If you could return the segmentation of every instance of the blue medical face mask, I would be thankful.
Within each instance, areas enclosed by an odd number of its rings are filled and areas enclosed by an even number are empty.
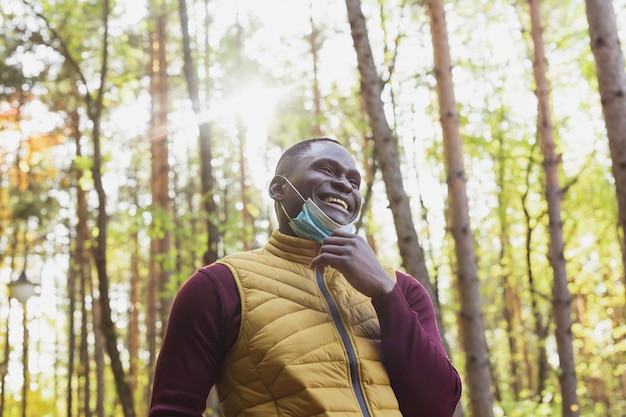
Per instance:
[[[353,234],[355,230],[354,221],[343,226],[332,219],[316,205],[311,198],[305,199],[286,177],[280,176],[288,183],[304,202],[301,212],[295,218],[291,218],[289,224],[296,235],[301,238],[310,240],[314,240],[320,243],[335,230],[342,230]],[[288,218],[290,217],[281,202],[281,208]]]

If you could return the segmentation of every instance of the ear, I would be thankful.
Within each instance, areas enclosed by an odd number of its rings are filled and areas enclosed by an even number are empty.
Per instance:
[[[286,183],[284,179],[280,176],[274,176],[270,183],[268,191],[271,198],[276,201],[282,201],[284,198],[284,191]]]

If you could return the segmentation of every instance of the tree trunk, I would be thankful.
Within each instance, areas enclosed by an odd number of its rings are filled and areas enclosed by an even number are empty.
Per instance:
[[[66,400],[66,413],[67,417],[73,417],[73,396],[74,392],[73,382],[74,378],[75,350],[76,340],[74,315],[76,308],[76,283],[77,279],[82,279],[83,269],[87,255],[85,251],[85,239],[89,239],[85,233],[87,221],[87,214],[85,193],[81,186],[81,180],[83,176],[82,170],[74,166],[75,186],[77,199],[76,208],[77,223],[75,227],[76,235],[73,253],[74,262],[70,261],[68,281],[68,298],[69,302],[68,311],[69,322],[68,327],[68,374]],[[80,120],[80,116],[76,110],[69,115],[72,129],[72,134],[76,148],[76,158],[82,157],[82,150],[80,142],[81,135],[79,130]],[[82,299],[82,304],[86,303],[84,295]]]
[[[613,7],[612,0],[585,0],[586,10],[589,27],[591,49],[595,60],[597,78],[612,162],[612,170],[615,180],[616,194],[618,205],[618,218],[621,237],[623,276],[626,285],[626,115],[626,74],[624,68],[624,60],[620,42],[615,13]]]
[[[199,117],[203,109],[200,103],[197,77],[191,51],[186,0],[179,0],[179,14],[181,23],[184,61],[184,73],[187,85],[189,97],[192,104],[192,108],[196,115],[199,132],[199,142],[201,170],[200,175],[202,203],[207,216],[207,247],[203,257],[204,264],[214,263],[218,258],[218,246],[221,239],[217,225],[218,218],[217,205],[214,198],[215,186],[215,180],[212,169],[211,131],[208,121]],[[209,393],[208,406],[217,417],[221,415],[218,404],[215,388]],[[206,53],[208,57],[208,39],[205,38]],[[208,1],[205,0],[205,10],[208,10]],[[207,59],[204,64],[208,68],[209,63]]]
[[[451,62],[443,1],[439,0],[428,1],[436,78],[444,148],[450,214],[448,226],[454,239],[457,262],[457,270],[458,288],[460,293],[463,343],[466,355],[466,375],[469,387],[470,402],[473,416],[488,417],[493,415],[493,399],[489,359],[485,337],[480,291],[473,234],[471,229],[468,204],[465,185],[465,173],[457,109],[451,70]]]
[[[314,111],[313,120],[313,127],[312,131],[315,136],[322,136],[321,121],[323,120],[323,116],[321,108],[321,95],[319,85],[318,71],[319,51],[322,41],[319,35],[320,33],[315,24],[313,17],[312,7],[313,1],[309,0],[309,20],[311,28],[311,31],[308,38],[312,59],[313,68],[312,72],[313,82],[312,87]]]
[[[254,220],[252,215],[250,212],[249,190],[246,182],[247,172],[247,168],[245,155],[246,143],[246,128],[241,117],[236,117],[236,129],[239,146],[239,173],[240,195],[242,206],[241,212],[242,216],[241,234],[242,250],[247,251],[252,250],[254,243]]]
[[[108,65],[110,0],[104,0],[102,4],[102,44],[100,68],[99,86],[95,99],[91,95],[90,86],[80,67],[79,63],[71,54],[66,43],[50,25],[42,13],[26,2],[24,3],[32,9],[35,14],[45,22],[55,41],[48,44],[55,48],[65,59],[66,63],[75,73],[84,92],[79,89],[85,101],[86,113],[92,124],[93,158],[92,174],[95,189],[98,199],[96,226],[95,230],[97,234],[93,243],[92,252],[99,282],[99,299],[102,312],[102,321],[100,329],[106,338],[106,347],[119,398],[125,417],[135,417],[133,400],[122,363],[117,345],[117,337],[115,327],[112,321],[109,294],[109,284],[107,272],[107,227],[106,198],[102,178],[102,159],[100,141],[101,120],[107,75]]]
[[[76,289],[77,269],[75,265],[70,265],[68,276],[67,288],[68,302],[68,353],[67,374],[66,411],[67,417],[72,417],[73,397],[74,390],[73,385],[75,369],[75,356],[76,342],[75,323],[76,295]],[[78,251],[78,241],[72,257],[76,260]]]
[[[568,281],[566,269],[566,262],[563,250],[564,244],[561,215],[561,200],[562,192],[558,179],[558,167],[560,159],[556,154],[551,119],[549,100],[549,84],[546,74],[546,62],[543,43],[539,0],[529,0],[531,23],[531,32],[534,48],[534,57],[533,64],[538,104],[538,131],[544,160],[543,164],[545,173],[546,189],[546,197],[548,208],[550,244],[548,258],[553,271],[553,298],[556,340],[560,364],[559,378],[561,387],[562,405],[562,417],[575,417],[580,415],[576,386],[577,386],[575,368],[571,327],[572,323],[571,310],[571,297],[568,287]]]
[[[141,346],[140,339],[140,306],[143,299],[141,275],[139,271],[139,266],[141,262],[140,247],[140,240],[137,226],[130,232],[130,243],[132,246],[130,280],[130,291],[129,295],[130,301],[128,332],[129,374],[130,390],[136,400],[138,392],[143,395],[144,391],[138,391],[140,387],[138,383],[143,372],[144,367],[139,368],[140,360],[140,350]],[[134,206],[139,207],[138,194],[138,190],[134,187],[131,191]],[[152,368],[146,367],[149,371],[145,394],[149,393],[149,389],[153,374]],[[144,406],[140,405],[137,410],[138,415],[143,415],[147,414]],[[141,405],[147,401],[140,401]],[[147,394],[145,398],[149,398]]]
[[[510,358],[508,380],[514,389],[514,399],[519,400],[523,392],[528,386],[532,380],[529,376],[528,362],[523,337],[519,330],[525,328],[522,316],[522,304],[518,288],[521,282],[515,280],[510,261],[517,255],[512,251],[510,237],[513,233],[511,219],[509,214],[510,206],[510,188],[508,173],[511,167],[511,160],[508,154],[507,140],[506,133],[497,127],[495,133],[497,138],[496,175],[496,185],[499,191],[497,197],[498,201],[497,210],[500,228],[499,237],[499,247],[498,262],[503,291],[503,298],[502,314],[505,319]],[[497,112],[498,116],[498,124],[506,119],[506,110],[502,105]],[[498,386],[498,378],[494,376],[494,385]]]
[[[248,251],[252,249],[254,244],[254,220],[250,210],[249,190],[246,182],[247,176],[247,163],[245,154],[247,147],[246,141],[247,129],[242,113],[237,112],[234,122],[235,131],[238,144],[238,158],[239,170],[238,174],[241,208],[241,233],[239,237],[241,241],[243,251]],[[235,66],[230,75],[235,79],[245,79],[246,75],[244,69],[245,65],[243,57],[244,44],[243,43],[243,28],[237,19],[233,48]]]
[[[507,266],[507,261],[510,257],[509,250],[510,246],[509,239],[511,232],[507,212],[509,206],[505,200],[504,191],[507,187],[506,174],[507,167],[505,153],[505,139],[502,134],[498,134],[498,149],[496,177],[496,184],[500,191],[497,196],[498,200],[497,212],[500,228],[498,262],[504,298],[502,309],[502,314],[505,320],[509,351],[509,368],[511,385],[514,390],[514,397],[517,401],[523,388],[522,370],[519,365],[518,340],[519,335],[517,331],[519,322],[519,303],[515,286],[511,281],[511,272]]]
[[[154,18],[155,30],[150,32],[150,69],[151,83],[150,87],[151,97],[151,118],[149,135],[151,155],[151,179],[152,215],[154,220],[151,225],[150,242],[149,278],[147,294],[147,336],[149,356],[148,369],[154,369],[156,358],[156,352],[161,334],[158,329],[164,330],[170,302],[164,290],[169,280],[170,272],[168,256],[170,249],[170,228],[169,221],[170,212],[169,183],[168,126],[167,122],[168,108],[168,86],[166,48],[166,15],[160,10],[156,10]],[[162,325],[158,326],[159,321]]]
[[[377,73],[369,41],[366,23],[362,12],[360,0],[346,0],[347,12],[358,63],[358,68],[361,79],[361,95],[372,132],[374,144],[374,157],[376,164],[376,169],[380,169],[385,187],[394,222],[395,229],[398,239],[398,247],[405,271],[417,279],[424,287],[428,293],[433,303],[437,325],[440,331],[444,346],[449,353],[445,337],[445,328],[443,323],[437,290],[430,281],[423,250],[420,244],[413,221],[409,199],[404,190],[396,138],[386,118],[382,98],[382,82]],[[459,405],[456,416],[464,414]]]
[[[102,319],[101,304],[95,295],[91,284],[91,280],[88,280],[89,286],[89,293],[91,294],[91,298],[96,301],[93,307],[92,315],[94,335],[94,354],[96,381],[96,404],[95,415],[98,417],[105,417],[104,403],[106,386],[105,385],[104,371],[105,371],[105,352],[106,337],[102,329],[101,323]]]
[[[538,293],[536,287],[532,265],[532,237],[534,230],[533,223],[533,219],[530,213],[528,199],[530,191],[530,176],[535,162],[534,153],[535,145],[531,145],[531,154],[528,161],[526,171],[526,189],[523,193],[522,198],[522,209],[524,214],[525,228],[525,252],[524,256],[531,308],[531,313],[534,320],[533,326],[535,335],[537,339],[536,347],[537,351],[537,364],[536,385],[531,383],[531,387],[535,392],[538,399],[542,396],[548,376],[548,371],[549,365],[547,361],[546,342],[550,325],[549,313],[547,318],[543,317],[538,301]],[[529,381],[532,381],[532,376],[529,374]],[[527,343],[523,348],[527,350]],[[529,366],[527,372],[531,372]]]
[[[384,181],[398,239],[398,245],[404,268],[407,272],[419,280],[428,292],[435,306],[439,328],[443,331],[437,295],[434,287],[429,280],[428,272],[425,263],[423,250],[419,242],[413,221],[408,197],[403,188],[403,182],[399,164],[397,142],[385,116],[382,98],[382,83],[376,71],[369,42],[366,25],[359,0],[346,0],[349,21],[353,40],[358,62],[362,92],[374,142],[374,156]]]
[[[362,145],[364,172],[363,183],[362,188],[364,189],[361,210],[359,217],[356,222],[356,230],[360,230],[364,225],[364,229],[368,242],[375,253],[377,253],[377,249],[375,240],[370,230],[369,224],[363,224],[364,216],[371,224],[372,214],[371,201],[373,193],[373,187],[377,170],[376,162],[373,156],[373,145],[369,137],[367,132],[362,132]]]
[[[198,122],[201,171],[201,189],[202,199],[207,216],[207,229],[208,233],[207,244],[207,249],[204,255],[204,263],[208,264],[217,260],[218,256],[218,246],[220,239],[219,231],[217,225],[217,206],[214,199],[214,195],[215,181],[211,165],[212,158],[210,128],[208,121],[199,118],[203,109],[200,103],[197,78],[191,51],[189,34],[187,9],[185,0],[179,0],[179,12],[183,37],[184,71],[189,97]]]
[[[90,366],[88,332],[89,315],[86,303],[88,298],[87,285],[87,280],[91,280],[91,264],[88,255],[87,243],[90,238],[88,226],[88,209],[86,192],[81,186],[82,171],[78,171],[76,184],[77,198],[77,214],[75,260],[75,264],[72,269],[73,273],[77,276],[80,284],[81,314],[81,328],[79,357],[82,364],[78,380],[83,381],[83,385],[78,387],[82,390],[82,404],[78,408],[84,410],[82,414],[86,417],[91,417],[90,400]],[[74,117],[76,153],[77,157],[82,157],[82,150],[80,142],[79,121],[79,116],[77,112],[72,116]],[[71,395],[68,395],[67,411],[69,417],[73,417]],[[73,336],[73,323],[69,334]],[[67,383],[71,390],[71,382]]]
[[[99,297],[102,316],[101,329],[105,337],[107,352],[109,356],[118,394],[125,417],[135,417],[133,400],[118,349],[115,326],[112,320],[109,293],[109,282],[107,270],[107,227],[108,219],[106,211],[106,198],[102,178],[102,159],[100,141],[100,123],[105,89],[108,60],[108,21],[110,10],[109,0],[103,0],[103,25],[104,29],[102,51],[100,79],[100,86],[95,103],[89,99],[88,112],[93,124],[93,165],[92,172],[94,185],[98,198],[97,225],[97,235],[94,243],[93,252],[95,264],[99,280]]]
[[[171,273],[171,264],[168,256],[170,252],[170,230],[171,202],[169,194],[170,187],[169,178],[170,171],[169,162],[168,133],[168,110],[169,94],[167,68],[168,67],[166,45],[167,14],[161,14],[157,19],[158,50],[155,58],[159,60],[158,71],[156,75],[156,87],[153,91],[158,93],[153,102],[155,106],[153,112],[153,128],[151,137],[153,196],[153,203],[157,206],[165,220],[163,229],[157,239],[157,251],[159,260],[158,277],[160,292],[159,302],[160,306],[160,316],[163,323],[160,330],[164,331],[166,318],[169,312],[170,306],[172,300],[165,290],[168,286]]]
[[[79,358],[82,365],[79,369],[78,380],[83,382],[78,385],[80,402],[78,409],[83,410],[81,414],[87,417],[91,417],[91,375],[90,358],[89,353],[88,326],[90,322],[87,305],[87,299],[93,299],[92,294],[88,287],[92,277],[88,245],[90,237],[88,225],[88,214],[87,193],[82,189],[81,180],[83,176],[82,171],[77,170],[76,176],[77,214],[75,258],[72,271],[78,278],[80,287],[79,291],[81,303],[81,325]],[[77,157],[82,157],[82,149],[80,141],[79,122],[79,116],[77,112],[72,115],[73,121]],[[67,412],[69,417],[74,416],[71,394],[68,394]],[[71,390],[71,372],[68,385]],[[73,329],[69,332],[73,336]],[[71,324],[71,329],[75,326]]]

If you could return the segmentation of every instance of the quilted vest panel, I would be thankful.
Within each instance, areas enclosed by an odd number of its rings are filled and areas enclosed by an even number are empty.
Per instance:
[[[242,302],[242,322],[238,339],[225,361],[217,387],[223,413],[228,417],[242,416],[251,417],[292,416],[296,417],[321,416],[363,416],[351,378],[347,351],[339,330],[331,315],[329,305],[316,281],[315,271],[308,268],[309,259],[303,263],[291,261],[269,252],[267,248],[229,256],[220,261],[231,269],[238,286]],[[339,272],[327,267],[323,279],[346,330],[349,342],[357,356],[358,389],[362,392],[369,415],[377,417],[401,417],[397,402],[381,359],[379,322],[370,300],[351,287]],[[395,272],[390,270],[389,274],[395,279]]]

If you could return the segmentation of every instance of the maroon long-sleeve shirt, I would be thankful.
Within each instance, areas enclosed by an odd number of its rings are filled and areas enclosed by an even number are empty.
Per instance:
[[[219,377],[221,364],[238,337],[241,318],[241,304],[235,281],[229,269],[222,264],[212,264],[197,271],[179,290],[172,306],[156,368],[149,417],[200,417],[205,409],[208,392]],[[397,271],[397,284],[389,294],[372,299],[381,327],[383,360],[404,417],[451,417],[461,396],[461,379],[445,353],[436,324],[432,302],[423,286],[411,276]]]

